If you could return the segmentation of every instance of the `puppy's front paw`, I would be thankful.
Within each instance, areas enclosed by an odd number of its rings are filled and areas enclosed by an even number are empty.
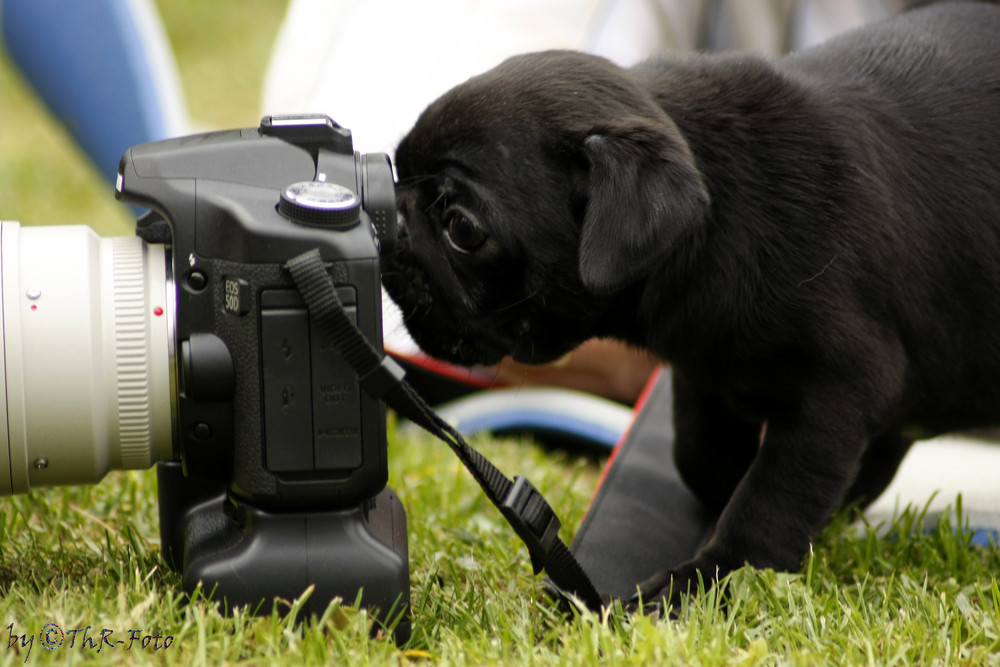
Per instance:
[[[733,569],[704,558],[697,558],[683,564],[672,570],[665,570],[657,573],[639,585],[639,592],[631,601],[637,611],[640,607],[643,612],[663,615],[665,611],[673,615],[679,608],[683,598],[693,596],[701,590],[707,591]]]

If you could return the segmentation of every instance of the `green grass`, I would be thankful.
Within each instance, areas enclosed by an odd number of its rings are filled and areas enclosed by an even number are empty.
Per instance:
[[[724,605],[717,590],[700,596],[681,610],[676,621],[624,616],[621,612],[564,614],[549,600],[531,571],[526,551],[446,447],[425,436],[393,432],[390,443],[390,481],[407,507],[410,537],[413,640],[401,650],[385,639],[369,639],[367,614],[344,604],[333,604],[323,617],[298,626],[289,621],[293,601],[279,602],[264,616],[223,616],[201,597],[184,601],[178,575],[164,566],[159,555],[155,473],[112,473],[101,485],[34,491],[26,496],[0,500],[0,658],[3,664],[99,662],[103,664],[418,664],[473,665],[539,664],[844,665],[1000,665],[1000,549],[974,548],[946,521],[925,533],[920,512],[906,512],[890,527],[851,527],[842,519],[825,532],[801,572],[786,574],[744,569],[729,578]],[[0,136],[0,218],[34,223],[85,222],[108,234],[131,233],[131,222],[59,127],[41,110],[5,61],[0,61],[0,98],[6,121]],[[277,1],[161,2],[195,122],[208,128],[256,124],[259,79],[283,4]],[[541,449],[528,442],[479,439],[476,443],[507,472],[528,475],[562,514],[565,540],[582,517],[599,475],[599,462]],[[38,636],[52,623],[67,633],[62,648],[46,651]],[[142,636],[172,636],[169,649],[141,649]],[[103,628],[127,644],[97,651]],[[30,650],[11,640],[11,632],[35,637]],[[131,629],[142,630],[127,650]]]
[[[423,435],[393,434],[390,447],[390,482],[408,507],[414,637],[402,650],[386,640],[370,640],[365,613],[335,603],[323,617],[295,627],[287,614],[292,602],[275,604],[270,615],[226,618],[202,599],[184,604],[178,575],[162,565],[158,552],[155,476],[152,472],[113,474],[99,486],[41,490],[3,501],[0,518],[0,618],[19,635],[34,634],[30,662],[91,660],[167,664],[271,664],[284,661],[306,664],[628,664],[837,665],[996,664],[1000,656],[1000,550],[975,548],[945,520],[929,533],[915,528],[923,524],[920,513],[906,512],[881,538],[874,527],[851,528],[842,520],[825,533],[801,572],[789,574],[743,569],[729,578],[724,600],[713,590],[684,607],[676,621],[624,616],[621,612],[564,614],[548,599],[531,571],[524,548],[446,448]],[[477,444],[505,470],[526,473],[561,511],[568,526],[578,525],[596,480],[598,468],[594,461],[551,452],[522,441],[478,439]],[[68,631],[92,626],[88,636],[98,638],[105,627],[127,642],[131,629],[173,636],[171,647],[161,650],[79,646],[44,651],[37,636],[50,622]],[[19,644],[9,649],[10,630],[1,626],[0,652],[5,663],[21,663],[29,656]]]

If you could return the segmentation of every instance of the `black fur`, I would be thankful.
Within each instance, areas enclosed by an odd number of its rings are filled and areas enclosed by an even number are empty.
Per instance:
[[[592,336],[613,337],[643,347],[673,364],[676,388],[676,460],[685,480],[703,501],[722,512],[713,540],[691,561],[646,583],[646,595],[685,589],[699,571],[708,579],[743,565],[795,569],[833,513],[847,502],[874,499],[887,485],[914,437],[1000,422],[1000,8],[978,3],[948,3],[922,8],[773,62],[742,55],[696,56],[647,62],[627,71],[598,58],[567,51],[518,56],[452,90],[430,106],[398,148],[399,200],[407,231],[397,254],[387,261],[385,282],[418,342],[428,352],[462,364],[495,362],[505,353],[527,362],[549,362]],[[476,226],[488,235],[482,246],[465,253],[452,247],[444,230],[451,220],[457,236]]]

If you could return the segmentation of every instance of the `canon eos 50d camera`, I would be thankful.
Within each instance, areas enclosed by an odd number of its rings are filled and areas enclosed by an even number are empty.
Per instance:
[[[151,210],[138,220],[136,237],[100,238],[87,226],[23,227],[11,221],[0,224],[4,384],[0,382],[0,426],[9,446],[0,459],[0,494],[22,493],[37,486],[96,483],[110,470],[158,467],[162,547],[166,561],[183,573],[184,590],[202,589],[227,603],[270,611],[269,599],[293,599],[315,585],[304,611],[320,615],[334,596],[353,604],[357,597],[403,640],[408,633],[409,586],[405,516],[387,481],[385,405],[361,389],[358,377],[317,325],[287,270],[288,260],[315,249],[336,286],[336,295],[356,327],[381,352],[380,251],[395,242],[396,207],[391,167],[387,155],[355,153],[350,133],[325,116],[267,116],[257,128],[209,133],[131,147],[120,163],[116,196]]]

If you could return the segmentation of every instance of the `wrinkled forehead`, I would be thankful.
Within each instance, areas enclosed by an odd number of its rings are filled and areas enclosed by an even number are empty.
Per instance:
[[[519,159],[526,159],[539,142],[539,129],[534,119],[524,113],[504,112],[503,105],[487,103],[483,98],[458,95],[452,93],[434,103],[423,113],[414,127],[401,143],[397,151],[396,160],[397,168],[408,175],[432,174],[457,163],[485,177],[483,171]]]
[[[557,147],[566,139],[580,138],[594,123],[627,108],[617,102],[622,98],[637,98],[635,87],[621,69],[609,61],[583,53],[568,51],[548,51],[512,57],[491,70],[458,85],[433,102],[420,117],[411,133],[401,145],[396,158],[407,165],[423,158],[443,156],[455,150],[467,153],[480,151],[517,154],[519,150]],[[426,170],[433,165],[418,165]],[[650,102],[639,95],[639,101]],[[622,109],[609,110],[608,105]]]

